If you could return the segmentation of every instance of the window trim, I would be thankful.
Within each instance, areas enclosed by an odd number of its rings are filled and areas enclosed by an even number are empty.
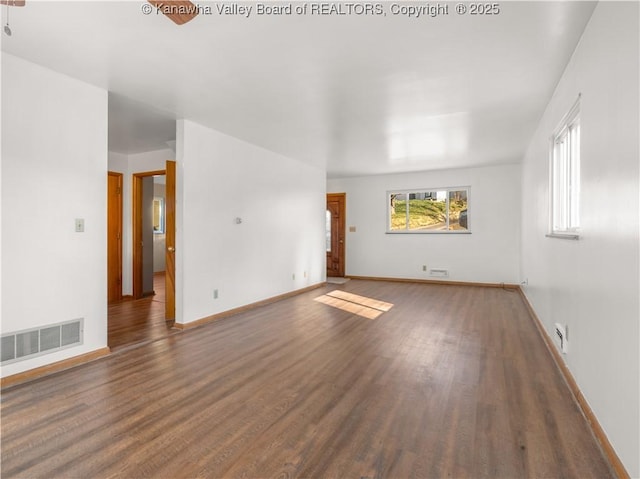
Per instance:
[[[449,227],[449,216],[448,212],[449,196],[449,191],[456,191],[465,190],[467,195],[467,208],[468,214],[472,211],[470,204],[471,186],[466,186],[444,187],[424,188],[402,189],[386,190],[386,229],[385,233],[394,235],[399,234],[434,234],[457,235],[472,234],[469,223],[467,223],[467,229],[463,230],[419,230],[415,229],[391,230],[391,195],[396,194],[404,194],[406,195],[418,193],[425,193],[443,191],[447,191],[446,200],[447,210],[446,226]]]
[[[549,204],[548,231],[545,236],[550,238],[573,239],[580,239],[580,162],[581,152],[580,144],[581,126],[580,115],[581,93],[570,109],[558,124],[551,136],[549,142]],[[557,211],[556,204],[557,198],[555,197],[556,181],[557,143],[566,138],[570,140],[571,130],[578,125],[578,141],[577,160],[570,152],[567,159],[568,163],[566,173],[567,177],[563,184],[565,191],[561,200],[566,203],[564,213],[567,218],[565,227],[556,228],[556,215]],[[578,179],[572,183],[572,176]],[[573,174],[572,169],[578,172]]]

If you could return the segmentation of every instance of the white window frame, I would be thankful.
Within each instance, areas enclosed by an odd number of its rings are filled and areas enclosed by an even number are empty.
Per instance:
[[[458,187],[448,187],[424,188],[397,190],[390,190],[386,192],[386,201],[387,205],[386,212],[386,234],[471,234],[470,224],[468,218],[467,221],[467,229],[463,230],[449,230],[449,192],[465,190],[467,195],[467,219],[471,213],[470,202],[470,198],[471,186],[460,186]],[[439,191],[446,191],[446,204],[445,209],[447,213],[445,230],[430,230],[408,229],[409,221],[407,216],[407,228],[402,230],[391,230],[391,195],[396,195],[403,194],[407,196],[407,203],[409,194],[431,193]]]
[[[580,230],[580,100],[580,96],[576,102],[562,120],[551,137],[550,146],[549,190],[550,194],[549,227],[549,237],[556,237],[572,239],[578,239]]]

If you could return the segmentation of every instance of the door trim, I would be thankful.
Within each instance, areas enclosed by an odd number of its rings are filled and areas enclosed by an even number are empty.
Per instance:
[[[117,209],[114,216],[118,232],[117,256],[116,260],[117,264],[117,272],[119,287],[116,295],[108,302],[114,302],[122,300],[123,296],[122,291],[123,257],[123,240],[122,236],[123,230],[123,173],[108,171],[108,176],[115,177],[118,179],[118,199],[116,207]],[[109,226],[112,214],[111,208],[111,197],[107,202],[107,235],[110,233]],[[107,256],[107,269],[108,273],[111,271],[113,258]],[[108,274],[108,291],[107,297],[111,299],[110,282],[111,276]],[[107,241],[108,245],[114,239],[107,236]],[[109,194],[109,186],[107,189]]]

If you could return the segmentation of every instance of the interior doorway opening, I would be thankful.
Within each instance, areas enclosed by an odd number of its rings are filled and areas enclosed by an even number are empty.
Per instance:
[[[175,317],[175,256],[175,161],[166,161],[166,170],[157,170],[132,174],[131,198],[132,206],[132,296],[129,301],[120,301],[109,304],[108,317],[108,345],[112,350],[165,337],[178,331],[173,328]]]
[[[166,169],[133,174],[133,213],[132,217],[133,229],[133,299],[139,299],[150,296],[155,296],[155,288],[164,289],[164,285],[156,284],[164,281],[164,276],[166,269],[166,260],[165,256],[166,246]]]

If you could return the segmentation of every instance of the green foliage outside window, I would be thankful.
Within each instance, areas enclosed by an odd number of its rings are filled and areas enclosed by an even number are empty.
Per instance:
[[[390,231],[414,230],[432,231],[452,230],[466,230],[466,212],[468,205],[468,196],[466,190],[445,190],[441,191],[393,194],[389,194],[390,208]],[[450,223],[447,229],[447,215]],[[462,221],[460,215],[464,212]]]

